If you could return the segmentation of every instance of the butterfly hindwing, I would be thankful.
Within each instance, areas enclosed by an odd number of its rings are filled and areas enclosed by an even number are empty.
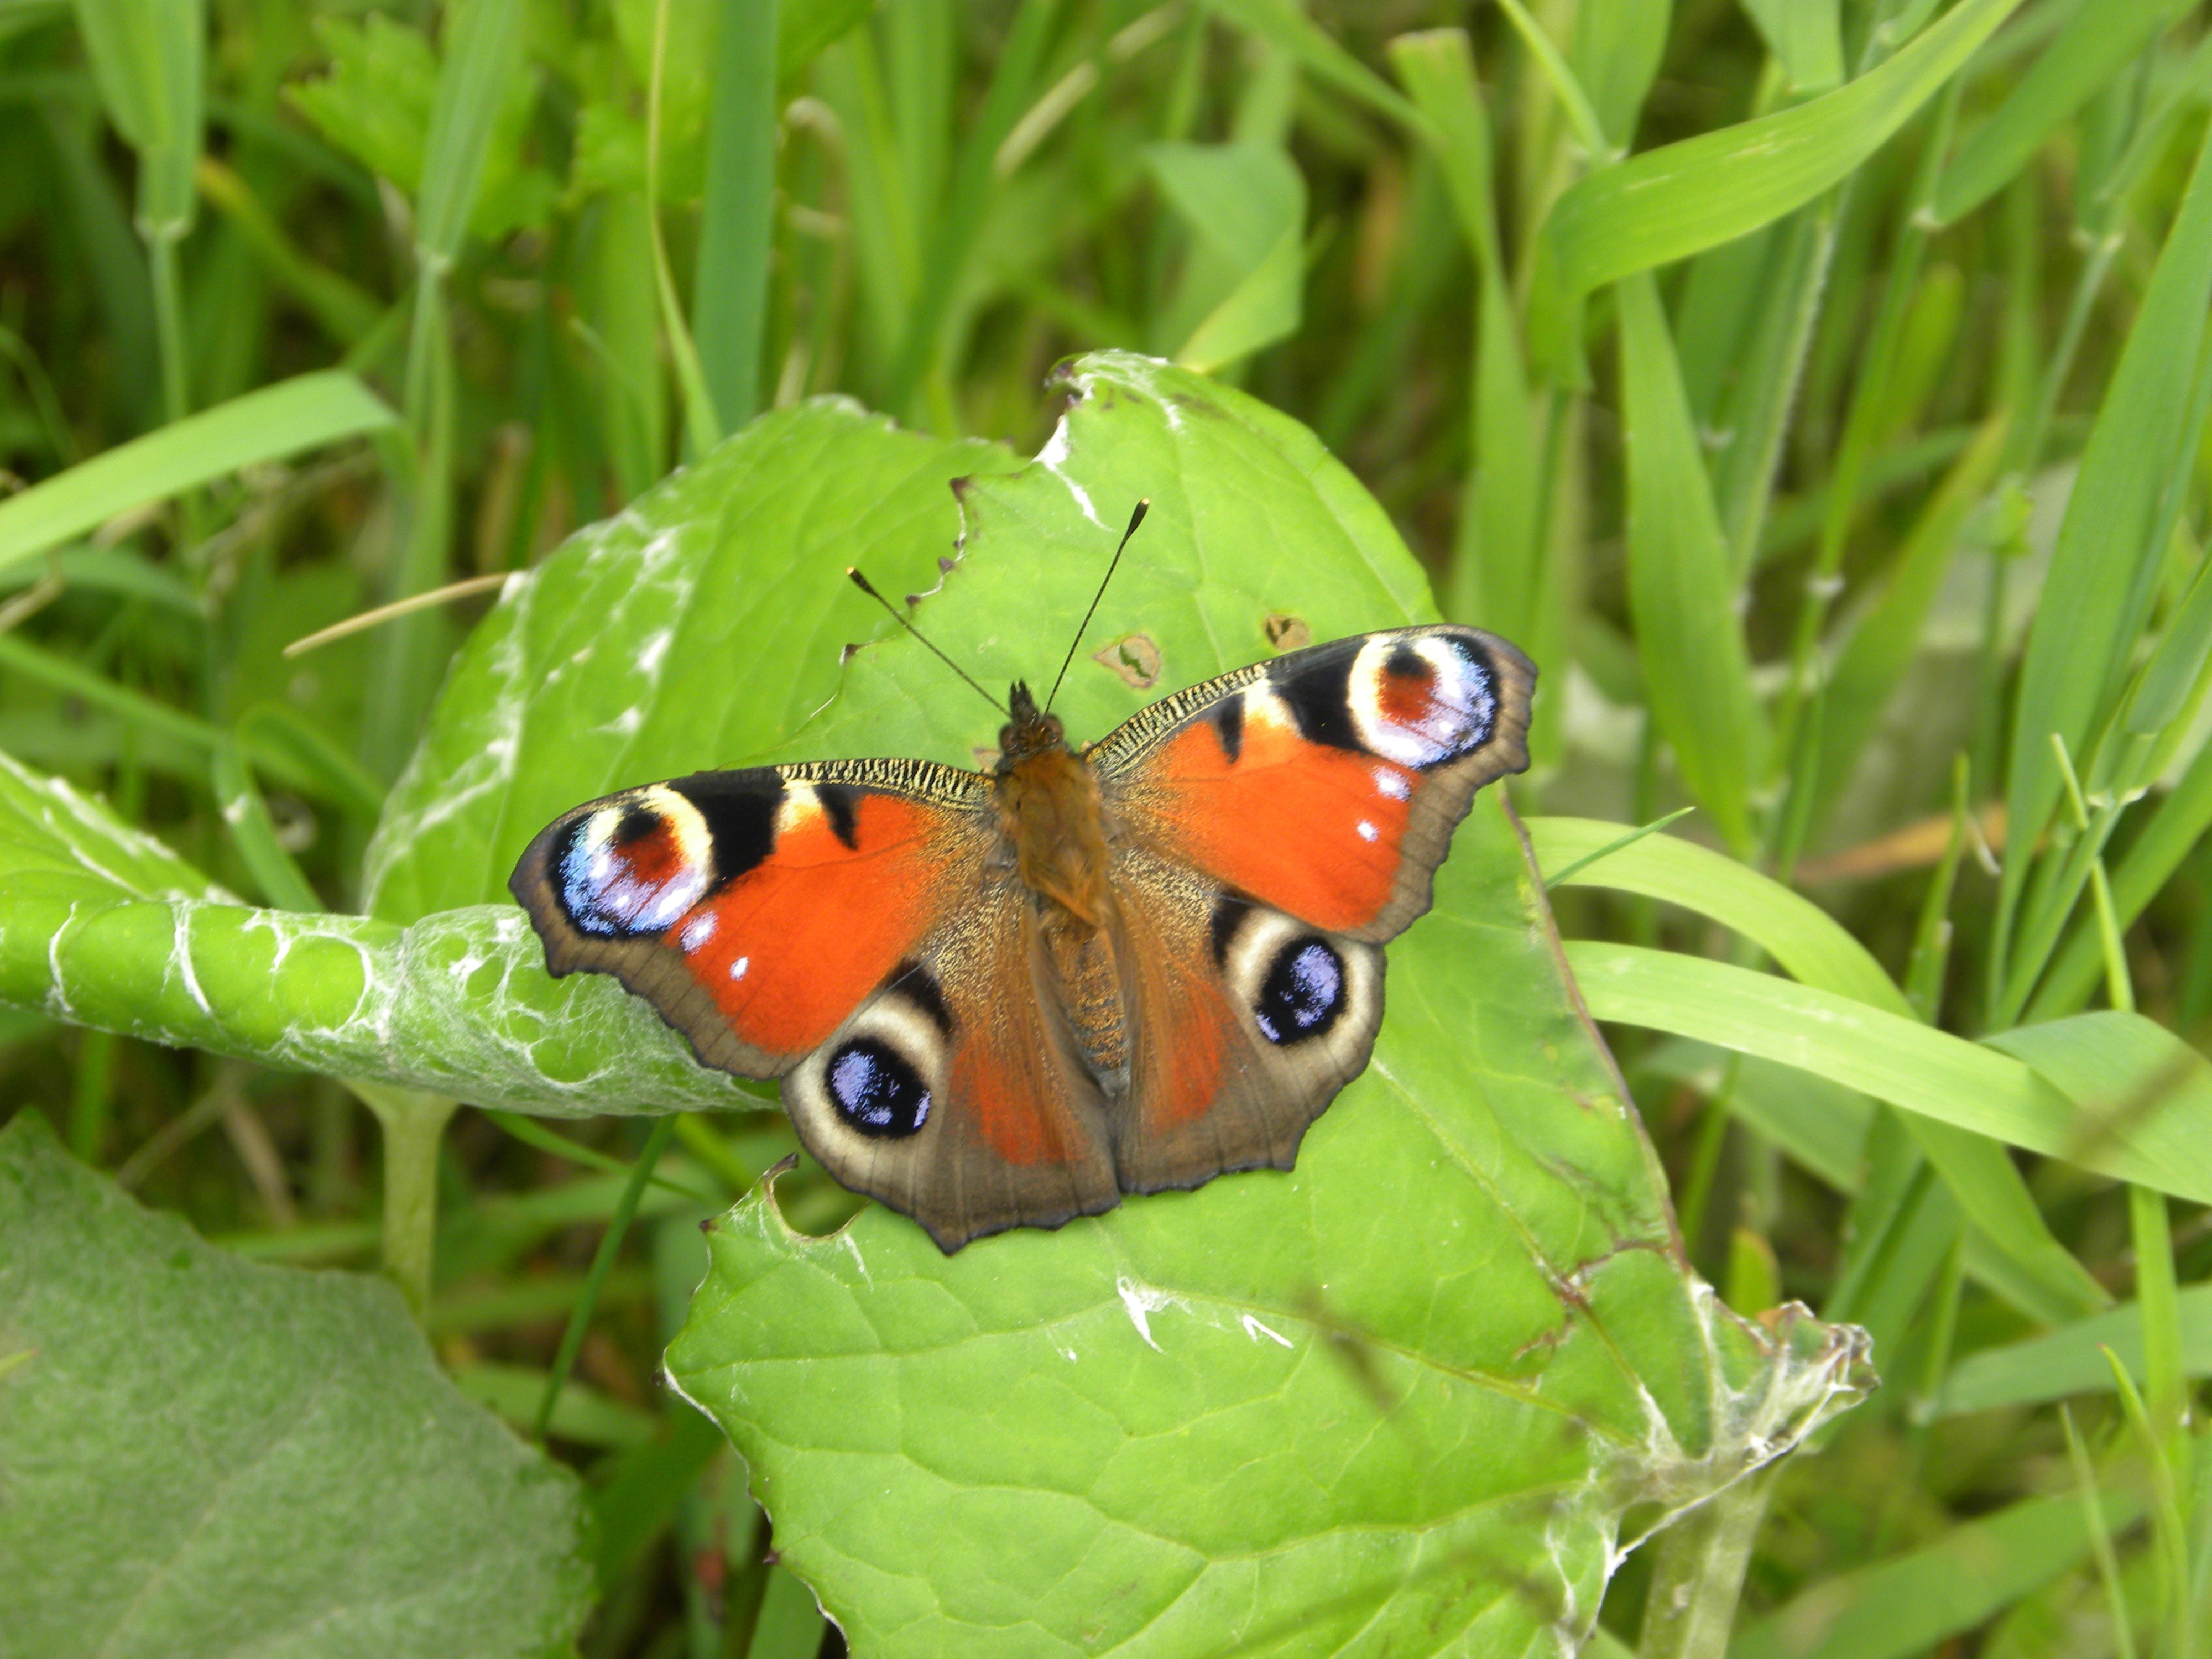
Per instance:
[[[1292,1167],[1302,1134],[1345,1085],[1365,1067],[1382,1017],[1383,961],[1380,946],[1313,927],[1277,909],[1243,900],[1198,872],[1132,846],[1118,854],[1115,872],[1132,1034],[1127,1096],[1113,1118],[1115,1165],[1124,1190],[1138,1193],[1197,1186],[1224,1170]]]
[[[1475,628],[1434,625],[1387,630],[1312,647],[1194,686],[1141,712],[1091,750],[1106,801],[1127,835],[1168,860],[1194,866],[1231,890],[1324,931],[1376,943],[1395,937],[1429,907],[1434,872],[1479,787],[1527,766],[1526,735],[1534,669],[1510,643]]]
[[[1050,1227],[1113,1207],[1120,1199],[1106,1125],[1109,1108],[1095,1080],[1078,1059],[1058,1003],[1044,994],[1035,907],[1011,873],[1001,873],[961,894],[959,907],[824,1043],[786,1077],[783,1099],[801,1142],[846,1188],[877,1198],[920,1222],[948,1252],[977,1237],[1019,1225]]]
[[[996,836],[987,779],[921,762],[856,762],[702,773],[609,796],[566,812],[532,842],[509,881],[545,943],[549,969],[556,975],[580,969],[612,973],[689,1038],[703,1062],[752,1078],[779,1076],[827,1039],[932,930],[989,857]]]

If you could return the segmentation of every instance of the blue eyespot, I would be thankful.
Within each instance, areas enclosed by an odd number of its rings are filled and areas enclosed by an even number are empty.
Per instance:
[[[872,1138],[903,1138],[917,1133],[927,1120],[932,1103],[929,1090],[915,1067],[888,1045],[875,1037],[861,1036],[844,1043],[828,1060],[825,1082],[831,1102],[842,1119],[854,1129]]]
[[[1254,1016],[1261,1032],[1272,1042],[1282,1047],[1327,1033],[1340,1014],[1346,996],[1343,960],[1328,943],[1317,937],[1291,940],[1275,957],[1255,1005]]]

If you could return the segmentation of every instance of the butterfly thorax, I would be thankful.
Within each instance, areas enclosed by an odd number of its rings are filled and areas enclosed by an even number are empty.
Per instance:
[[[1068,746],[1059,719],[1037,710],[1026,685],[1016,683],[1009,703],[1013,717],[1000,732],[1000,756],[995,769],[995,790],[1003,834],[1013,852],[1019,878],[1030,892],[1050,902],[1085,928],[1098,929],[1106,920],[1108,853],[1097,780],[1088,763]]]

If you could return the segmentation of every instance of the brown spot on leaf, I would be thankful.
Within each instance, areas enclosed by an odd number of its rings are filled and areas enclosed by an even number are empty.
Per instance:
[[[1285,613],[1271,613],[1264,619],[1263,629],[1270,646],[1278,652],[1286,652],[1301,648],[1312,642],[1311,628],[1304,618]]]
[[[1093,658],[1134,689],[1147,690],[1158,682],[1161,670],[1161,654],[1157,645],[1143,634],[1133,634],[1115,641],[1094,654]]]

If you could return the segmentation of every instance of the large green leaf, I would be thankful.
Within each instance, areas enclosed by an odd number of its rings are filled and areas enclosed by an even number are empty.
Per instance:
[[[567,1472],[522,1443],[446,1380],[391,1285],[369,1277],[257,1266],[201,1243],[179,1218],[149,1212],[64,1154],[36,1113],[24,1110],[0,1134],[0,1652],[50,1658],[179,1659],[252,1653],[265,1659],[548,1655],[572,1640],[592,1601],[581,1495]]]
[[[1047,1232],[1003,1234],[945,1258],[911,1222],[873,1206],[828,1239],[795,1233],[764,1192],[749,1197],[710,1234],[712,1269],[668,1362],[678,1386],[731,1431],[775,1522],[776,1547],[864,1652],[1291,1650],[1516,1652],[1589,1627],[1630,1505],[1668,1515],[1779,1452],[1863,1384],[1857,1335],[1785,1313],[1769,1331],[1730,1315],[1686,1269],[1649,1144],[1565,971],[1536,872],[1512,817],[1492,794],[1460,830],[1431,914],[1391,949],[1390,1012],[1372,1065],[1308,1136],[1296,1172],[1240,1174]],[[1148,494],[1153,510],[1088,636],[1059,705],[1077,735],[1096,735],[1157,694],[1262,654],[1293,619],[1317,639],[1429,614],[1418,569],[1377,507],[1300,427],[1192,374],[1109,354],[1076,366],[1077,401],[1036,465],[969,491],[963,562],[918,615],[935,641],[988,683],[1053,672],[1062,620],[1079,617],[1128,501]],[[902,638],[856,658],[838,702],[782,756],[881,749],[963,761],[994,722],[923,651]],[[1159,683],[1139,689],[1114,670],[1152,656],[1101,647],[1142,635],[1158,653]]]

